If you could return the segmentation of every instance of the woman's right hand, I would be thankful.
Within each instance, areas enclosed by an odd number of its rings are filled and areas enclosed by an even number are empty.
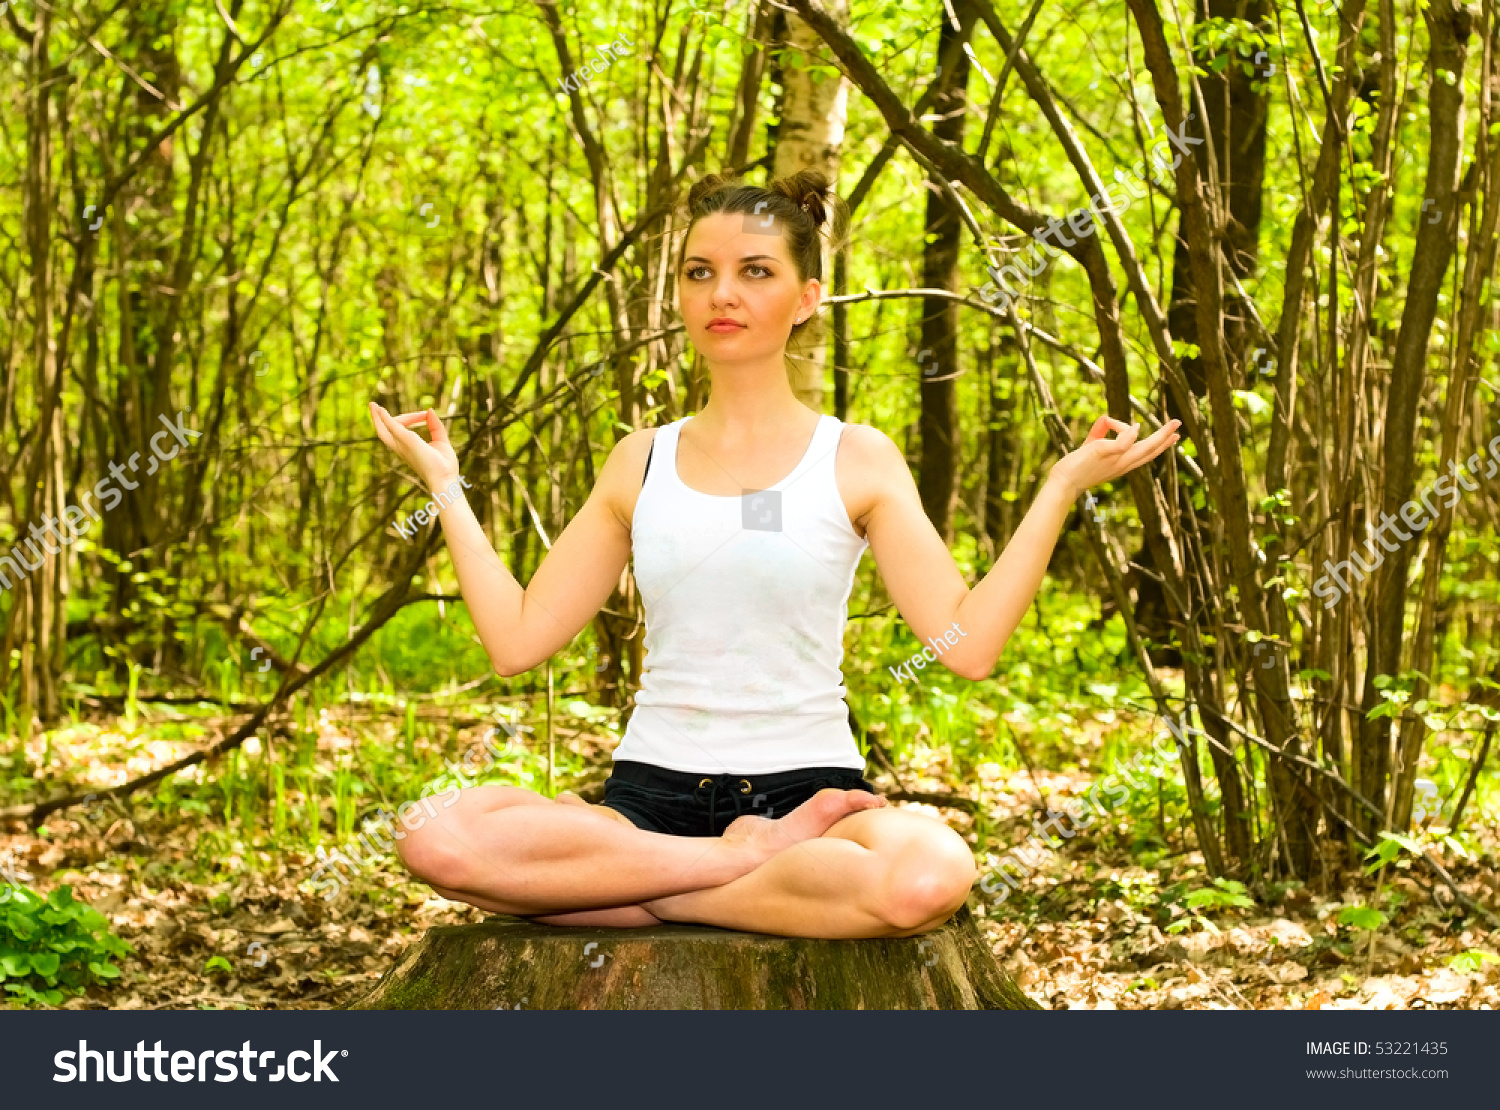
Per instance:
[[[459,478],[458,461],[445,429],[432,409],[393,416],[376,402],[370,402],[370,412],[377,436],[419,475],[429,490],[439,490]],[[411,425],[425,423],[431,438],[430,444],[410,429]]]

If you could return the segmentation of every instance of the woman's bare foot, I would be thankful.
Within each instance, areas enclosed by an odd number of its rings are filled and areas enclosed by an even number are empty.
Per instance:
[[[622,813],[606,806],[588,802],[579,796],[569,791],[562,791],[555,797],[554,801],[578,808],[583,808],[634,827],[634,823]]]
[[[632,905],[565,912],[557,914],[537,915],[528,916],[526,920],[558,926],[580,926],[634,928],[660,924],[661,920],[641,905]]]
[[[782,818],[773,819],[752,815],[740,816],[728,826],[722,836],[725,841],[740,842],[764,852],[766,859],[799,842],[820,836],[839,820],[854,812],[887,806],[885,798],[862,789],[847,790],[824,788]]]

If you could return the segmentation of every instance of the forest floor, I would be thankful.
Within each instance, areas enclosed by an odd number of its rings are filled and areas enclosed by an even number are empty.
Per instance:
[[[976,885],[969,901],[998,958],[1028,994],[1046,1008],[1191,1009],[1286,1008],[1500,1008],[1500,936],[1455,909],[1450,894],[1410,869],[1389,869],[1376,907],[1390,918],[1372,933],[1338,922],[1342,910],[1375,902],[1375,881],[1354,871],[1338,889],[1289,885],[1254,891],[1255,902],[1213,888],[1197,851],[1184,850],[1181,829],[1161,828],[1156,851],[1142,852],[1138,816],[1081,831],[1047,859],[1020,889],[1003,898]],[[220,882],[198,882],[199,837],[218,819],[138,804],[98,806],[55,813],[37,833],[13,823],[0,831],[0,850],[42,895],[63,883],[105,915],[137,953],[120,961],[122,978],[65,1003],[66,1008],[325,1008],[341,1006],[365,992],[428,927],[482,921],[482,911],[441,899],[407,876],[390,852],[329,901],[301,890],[317,860],[308,852],[252,852],[219,863]],[[980,878],[1031,832],[1033,818],[1046,815],[1039,789],[1052,801],[1083,794],[1091,780],[1086,774],[1007,772],[985,763],[964,787],[941,756],[926,764],[903,764],[900,785],[909,791],[956,792],[979,798],[989,831]],[[1500,906],[1500,832],[1491,813],[1476,834],[1483,849],[1474,860],[1447,855],[1443,863],[1468,898],[1486,907]],[[563,743],[592,766],[582,781],[597,781],[607,770],[609,741],[581,732]],[[963,809],[897,803],[946,820],[975,844],[976,815]],[[897,788],[890,775],[873,775],[882,791]],[[142,767],[115,767],[117,782]],[[1207,890],[1196,902],[1183,894]]]

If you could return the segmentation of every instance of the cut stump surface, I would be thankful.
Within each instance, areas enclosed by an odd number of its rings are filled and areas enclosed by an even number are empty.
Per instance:
[[[352,1009],[467,1009],[608,1010],[1039,1009],[999,967],[966,907],[937,930],[919,937],[846,940],[799,939],[677,924],[630,929],[556,927],[499,915],[477,925],[431,928]]]

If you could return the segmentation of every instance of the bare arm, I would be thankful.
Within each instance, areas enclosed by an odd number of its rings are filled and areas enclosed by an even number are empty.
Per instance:
[[[880,491],[864,519],[873,556],[892,599],[915,637],[923,643],[938,641],[945,650],[937,657],[953,672],[975,681],[987,677],[1038,591],[1062,527],[1075,500],[1090,487],[1123,474],[1151,460],[1176,442],[1175,420],[1144,441],[1136,442],[1136,428],[1101,416],[1082,446],[1054,464],[1047,480],[994,566],[978,585],[970,589],[922,507],[916,485],[898,446],[875,429],[863,429],[858,436],[858,459]],[[1111,427],[1121,433],[1116,439],[1104,438]]]
[[[509,677],[532,669],[573,639],[601,608],[619,581],[631,550],[629,527],[615,502],[629,471],[639,472],[637,432],[614,446],[588,499],[558,537],[524,589],[496,553],[462,493],[438,513],[462,592],[481,642],[499,675]],[[457,462],[441,424],[431,412],[392,416],[377,405],[371,405],[378,435],[419,473],[434,496],[458,479]],[[433,440],[430,445],[405,426],[425,421]]]

